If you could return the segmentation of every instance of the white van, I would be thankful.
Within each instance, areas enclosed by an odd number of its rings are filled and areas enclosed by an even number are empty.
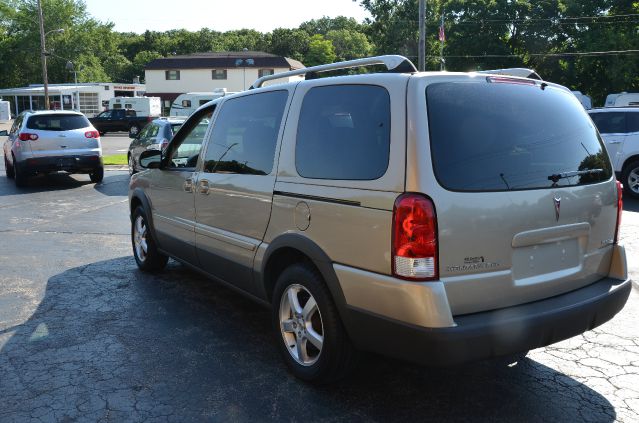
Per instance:
[[[134,110],[137,116],[147,116],[156,117],[161,115],[161,99],[158,97],[114,97],[109,100],[108,106],[109,110],[119,109]]]
[[[571,91],[580,102],[584,108],[584,109],[588,110],[592,109],[592,98],[589,96],[580,92],[581,91]]]
[[[199,107],[217,98],[223,97],[226,95],[234,94],[236,92],[228,92],[223,88],[217,89],[211,92],[192,92],[179,95],[172,104],[169,115],[172,116],[183,116],[187,117]]]

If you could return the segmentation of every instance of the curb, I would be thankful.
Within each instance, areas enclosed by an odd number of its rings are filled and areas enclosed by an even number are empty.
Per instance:
[[[128,166],[124,165],[104,165],[104,169],[107,171],[121,171],[123,170],[128,171]]]

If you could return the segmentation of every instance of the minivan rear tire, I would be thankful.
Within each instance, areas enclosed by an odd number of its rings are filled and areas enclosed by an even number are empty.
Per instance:
[[[308,264],[298,263],[287,267],[277,279],[272,300],[272,321],[279,350],[288,368],[293,375],[305,381],[317,384],[324,384],[334,382],[346,376],[354,366],[357,354],[341,322],[337,309],[329,291],[320,274]],[[302,311],[296,319],[287,300],[290,290],[296,291],[295,296],[302,301],[297,303]],[[304,365],[292,354],[298,339],[302,339],[302,347],[310,360]],[[311,332],[319,333],[321,328],[322,336],[321,350],[317,354],[317,349],[310,340]],[[317,309],[306,316],[302,316],[306,305],[311,300],[315,301]],[[302,326],[301,337],[297,334]]]
[[[625,194],[629,195],[631,197],[635,198],[639,198],[639,185],[637,191],[633,190],[630,185],[630,177],[635,178],[639,178],[639,160],[635,160],[624,166],[622,173],[621,181],[624,187]],[[636,179],[634,179],[635,184],[639,183]]]

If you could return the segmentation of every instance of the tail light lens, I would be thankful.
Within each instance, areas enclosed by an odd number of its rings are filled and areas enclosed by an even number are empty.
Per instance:
[[[392,265],[393,275],[403,279],[423,281],[434,280],[438,278],[438,254],[437,223],[435,207],[431,199],[421,194],[407,193],[399,196],[395,201],[393,213],[392,246]]]
[[[617,219],[615,232],[614,239],[614,244],[618,243],[619,231],[621,222],[623,207],[623,202],[622,198],[623,186],[620,181],[616,181],[617,191]]]
[[[164,138],[161,142],[160,146],[160,150],[163,151],[165,150],[169,143],[169,140],[165,139]]]
[[[90,138],[91,139],[95,138],[96,140],[100,136],[98,131],[96,130],[91,130],[93,131],[88,131],[84,134],[86,138]]]
[[[28,133],[24,132],[19,134],[19,139],[22,141],[34,141],[39,139],[38,135],[34,133]]]

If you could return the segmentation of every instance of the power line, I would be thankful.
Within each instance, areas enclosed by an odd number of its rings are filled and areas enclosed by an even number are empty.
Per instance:
[[[496,54],[474,55],[453,55],[443,56],[446,58],[506,58],[530,56],[537,57],[558,57],[593,56],[620,55],[627,55],[639,53],[639,49],[633,50],[594,51],[588,52],[575,52],[553,53],[538,53],[516,54]],[[426,58],[438,58],[441,56],[427,55]]]

